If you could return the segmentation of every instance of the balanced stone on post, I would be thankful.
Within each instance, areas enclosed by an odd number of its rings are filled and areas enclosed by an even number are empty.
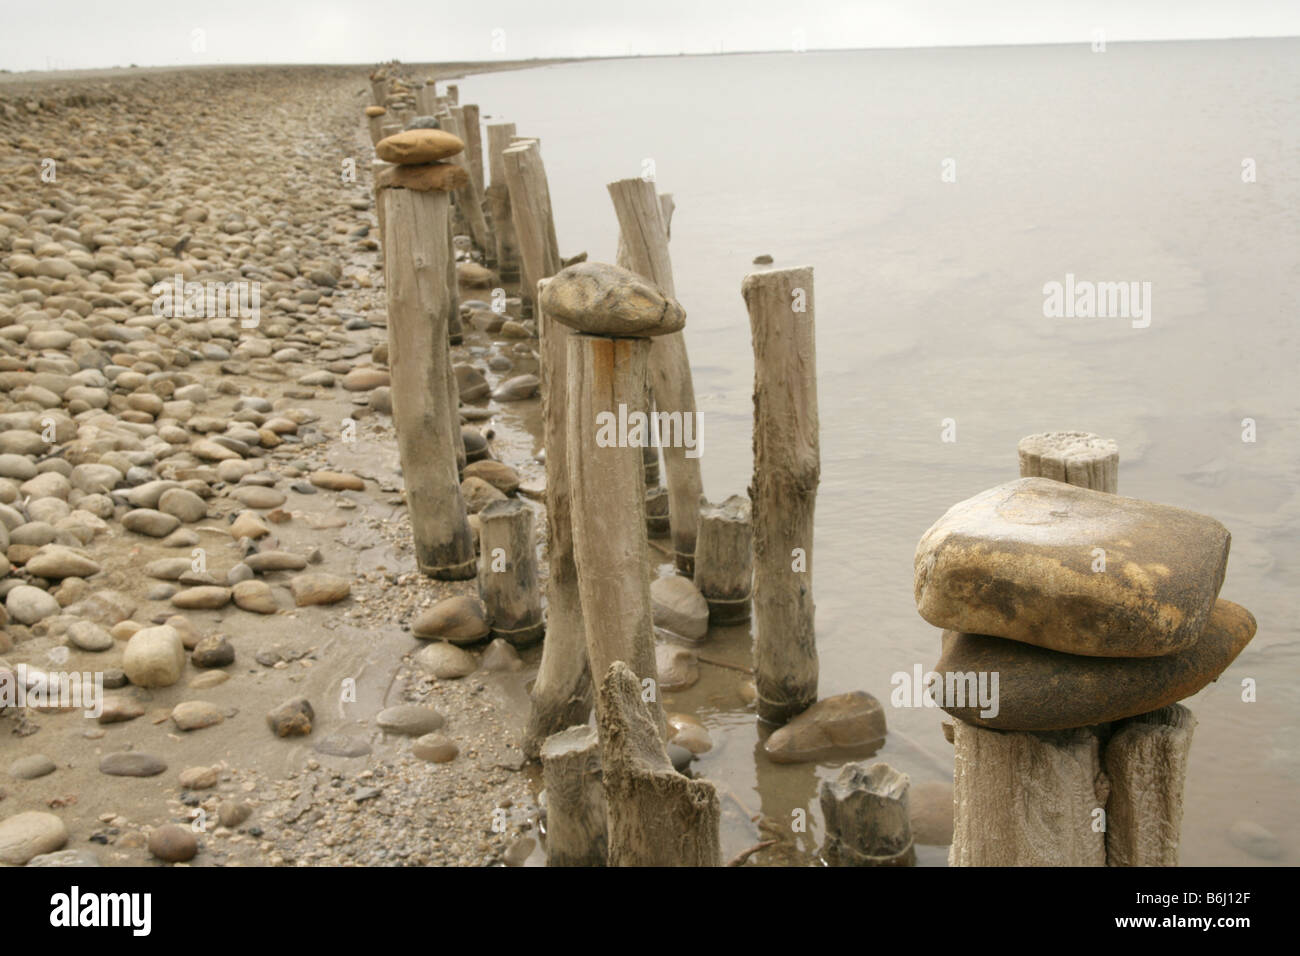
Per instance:
[[[476,576],[474,543],[460,491],[457,469],[458,415],[455,403],[448,407],[449,398],[456,393],[448,343],[446,262],[451,256],[447,223],[449,202],[440,170],[427,171],[418,167],[439,166],[452,151],[461,148],[460,141],[438,130],[414,130],[381,140],[375,149],[379,158],[397,162],[409,172],[395,172],[377,184],[381,197],[393,421],[396,431],[419,568],[424,573],[445,580],[463,580]]]
[[[612,435],[611,421],[643,415],[650,336],[681,328],[685,316],[678,304],[631,273],[608,264],[582,263],[563,269],[546,284],[539,303],[545,316],[577,330],[568,337],[567,371],[569,384],[566,445],[574,554],[592,676],[607,673],[616,661],[626,662],[639,679],[657,685],[645,520],[643,465],[640,445]],[[665,721],[655,692],[651,708],[662,734]]]
[[[734,494],[719,505],[707,505],[701,508],[697,542],[694,581],[708,603],[710,624],[729,625],[748,621],[751,615],[753,568],[753,530],[750,499]]]
[[[518,648],[531,645],[542,637],[543,625],[533,528],[532,508],[516,497],[492,502],[478,513],[480,524],[479,588],[493,638],[502,638]]]
[[[749,274],[741,284],[750,319],[754,353],[754,470],[750,491],[754,512],[754,658],[758,716],[767,723],[782,724],[816,702],[819,668],[815,641],[813,583],[813,532],[816,494],[820,473],[819,432],[816,378],[813,272],[810,266]]]
[[[1254,635],[1257,623],[1246,609],[1219,598],[1231,536],[1220,523],[1204,515],[1116,496],[1118,453],[1114,443],[1085,432],[1059,432],[1028,436],[1018,447],[1022,477],[956,505],[921,538],[915,562],[917,608],[928,621],[948,627],[936,671],[951,681],[941,707],[955,718],[954,828],[950,865],[1176,865],[1187,759],[1195,720],[1174,702],[1195,693],[1223,672]],[[974,695],[977,679],[987,675],[998,682]]]
[[[865,764],[846,764],[834,781],[822,780],[819,797],[826,831],[824,857],[831,866],[908,866],[914,864],[915,858],[908,801],[910,777],[879,761],[869,767]]]
[[[547,866],[606,866],[608,853],[606,801],[602,778],[599,736],[595,727],[579,725],[548,736],[540,751],[547,802],[546,823]]]
[[[384,117],[388,111],[382,106],[372,106],[365,107],[365,116],[367,117],[368,129],[372,141],[372,145],[376,145],[383,137],[382,128],[385,122]]]

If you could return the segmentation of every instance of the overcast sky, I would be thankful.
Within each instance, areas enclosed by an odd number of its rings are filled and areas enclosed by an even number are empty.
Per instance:
[[[435,0],[226,0],[212,3],[156,0],[5,0],[0,17],[0,67],[11,71],[208,63],[369,63],[396,58],[408,62],[761,50],[1075,42],[1088,43],[1097,29],[1108,41],[1300,35],[1300,0],[834,0],[514,0],[446,3]]]

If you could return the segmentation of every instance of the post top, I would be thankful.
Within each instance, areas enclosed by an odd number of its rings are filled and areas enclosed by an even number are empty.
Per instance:
[[[400,165],[426,164],[454,156],[465,150],[462,139],[440,129],[409,129],[394,134],[379,141],[375,148],[376,155],[383,160]]]
[[[638,274],[611,264],[587,261],[568,266],[552,277],[541,294],[540,304],[545,314],[578,331],[600,336],[644,338],[678,332],[684,327],[686,315],[679,303]]]
[[[1104,438],[1092,433],[1077,431],[1058,431],[1032,434],[1021,439],[1018,444],[1019,452],[1062,460],[1107,458],[1118,454],[1118,444],[1113,440]]]

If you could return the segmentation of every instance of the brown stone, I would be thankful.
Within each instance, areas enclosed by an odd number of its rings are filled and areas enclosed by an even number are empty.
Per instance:
[[[1001,730],[1044,731],[1087,726],[1148,713],[1191,696],[1219,677],[1256,633],[1256,622],[1248,609],[1219,598],[1201,637],[1187,650],[1150,658],[1105,658],[1071,655],[995,637],[946,631],[943,636],[943,652],[933,671],[941,674],[998,673],[997,715],[982,718],[980,706],[951,706],[956,701],[942,700],[943,710],[968,723]]]
[[[1212,518],[1182,509],[1082,488],[1043,478],[1025,478],[999,485],[954,506],[920,539],[915,556],[915,598],[920,616],[935,626],[969,633],[988,634],[1073,654],[1106,657],[1146,657],[1167,654],[1189,647],[1203,631],[1223,580],[1230,542],[1228,529]],[[1105,571],[1095,569],[1104,551]]]
[[[375,147],[376,156],[383,161],[403,165],[425,164],[452,157],[464,150],[464,142],[457,137],[440,129],[414,129],[400,132],[379,141]]]
[[[400,188],[422,192],[436,191],[451,192],[468,187],[470,179],[469,173],[462,167],[449,163],[429,163],[425,164],[384,166],[376,175],[376,185],[378,189],[391,188]]]
[[[364,113],[367,117],[380,116],[385,115],[387,111],[383,106],[372,105],[365,107]]]
[[[808,762],[866,756],[878,750],[886,736],[886,717],[878,700],[864,692],[856,691],[830,697],[819,701],[771,734],[763,744],[764,751],[773,762],[782,763]]]
[[[563,269],[550,280],[541,296],[541,306],[546,315],[581,332],[612,337],[646,337],[677,332],[684,328],[686,314],[677,302],[641,276],[617,266],[595,262],[582,262]]]

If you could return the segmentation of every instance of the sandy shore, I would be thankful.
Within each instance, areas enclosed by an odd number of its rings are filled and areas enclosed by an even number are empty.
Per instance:
[[[415,614],[447,595],[475,593],[476,583],[441,584],[415,573],[392,426],[384,406],[385,314],[369,184],[369,145],[360,120],[366,85],[364,68],[320,66],[95,71],[0,76],[0,281],[1,497],[10,534],[3,593],[30,584],[55,598],[59,608],[24,625],[10,608],[0,641],[0,667],[112,673],[133,631],[183,616],[195,640],[223,635],[236,656],[226,667],[199,668],[190,660],[172,686],[108,690],[136,718],[106,725],[75,710],[8,708],[0,718],[0,824],[27,810],[56,816],[68,832],[63,848],[110,865],[155,865],[148,835],[166,822],[198,827],[196,864],[484,864],[537,862],[535,787],[516,743],[538,650],[484,670],[485,644],[467,648],[475,669],[459,679],[436,679],[411,658],[423,644],[408,632]],[[162,319],[152,314],[148,284],[171,275],[232,281],[262,282],[261,322],[247,330],[231,319]],[[192,583],[222,589],[241,576],[250,550],[287,552],[304,560],[304,568],[257,572],[275,613],[255,613],[233,604],[182,611],[172,601]],[[529,426],[538,413],[533,401],[486,405],[480,427],[494,455],[534,481],[542,474]],[[128,495],[159,479],[173,482],[201,499],[201,513],[159,538],[125,529]],[[413,756],[410,737],[380,731],[375,716],[400,702],[435,708],[459,754],[446,764]],[[535,370],[535,340],[500,341],[472,329],[456,357],[483,367],[490,383]],[[303,695],[316,712],[310,736],[280,739],[267,728],[267,711]],[[40,551],[63,547],[82,554],[97,569],[62,578],[36,577],[23,566]],[[101,773],[103,757],[122,752],[151,755],[167,768],[151,778]],[[297,606],[302,576],[323,575],[348,595],[337,603]],[[145,572],[161,559],[189,558],[202,548],[207,571],[171,580]],[[92,494],[76,467],[106,463],[127,469],[113,488]],[[363,490],[332,490],[308,477],[324,469],[363,479]],[[106,650],[85,651],[69,637],[89,625],[115,638]],[[267,529],[255,542],[235,537],[229,523],[241,514]],[[23,446],[50,415],[58,422],[54,446]],[[183,731],[175,716],[190,710],[219,722]],[[236,466],[211,459],[212,439],[228,440]],[[428,73],[445,77],[488,66],[444,63]],[[43,755],[55,769],[26,780],[8,770],[40,768]],[[356,158],[357,182],[342,182],[341,163]],[[42,181],[42,159],[53,159],[54,181]]]

